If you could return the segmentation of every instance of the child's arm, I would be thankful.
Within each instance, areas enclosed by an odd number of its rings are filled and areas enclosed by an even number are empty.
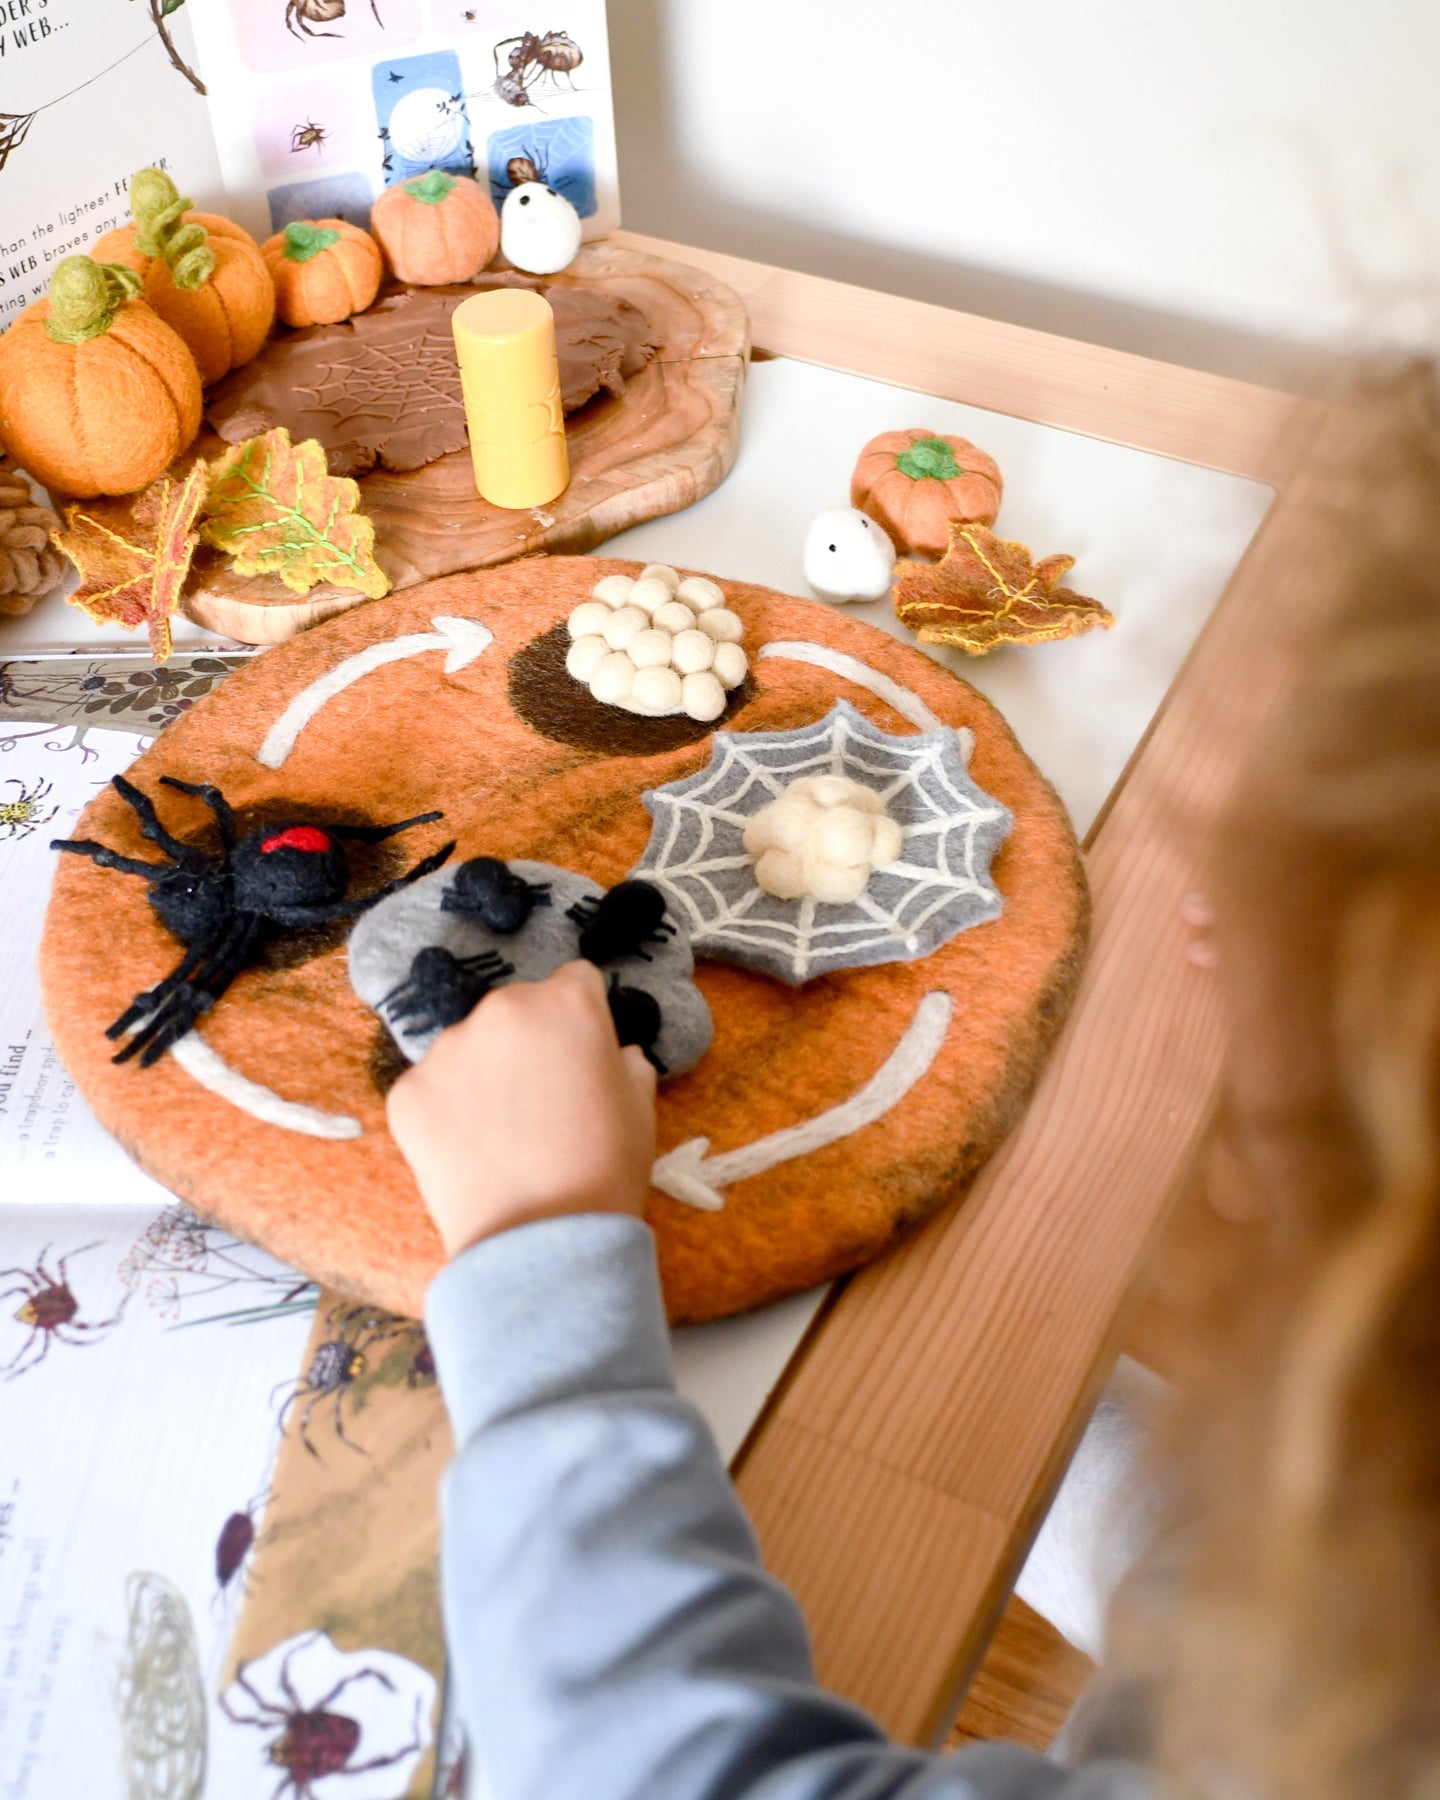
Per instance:
[[[391,1122],[455,1259],[432,1283],[426,1319],[459,1450],[444,1490],[444,1592],[451,1663],[462,1718],[498,1800],[885,1800],[1070,1800],[1083,1781],[1023,1749],[989,1745],[942,1762],[889,1744],[866,1716],[816,1686],[802,1619],[790,1595],[762,1571],[752,1536],[703,1419],[674,1392],[651,1235],[640,1219],[653,1152],[653,1078],[638,1052],[617,1049],[598,973],[575,964],[540,984],[498,990],[391,1091]],[[1093,1767],[1082,1792],[1092,1800],[1141,1792]]]

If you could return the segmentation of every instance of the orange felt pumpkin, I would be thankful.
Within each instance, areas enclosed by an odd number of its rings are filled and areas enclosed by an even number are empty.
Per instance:
[[[337,323],[368,307],[375,298],[383,271],[382,256],[373,238],[366,232],[339,218],[294,222],[264,242],[260,249],[273,281],[278,315],[286,324],[299,327],[315,324]]]
[[[208,385],[255,357],[269,333],[275,314],[274,288],[258,245],[241,227],[216,215],[194,212],[178,193],[171,178],[159,169],[144,169],[131,178],[130,194],[133,223],[103,235],[94,248],[95,259],[126,264],[142,276],[145,301],[182,337],[194,356],[203,382]]]
[[[900,553],[939,559],[948,546],[952,520],[992,524],[998,512],[1004,486],[998,466],[991,457],[964,438],[910,429],[882,433],[866,444],[857,461],[851,483],[851,503],[885,528]]]
[[[499,217],[488,194],[477,181],[433,168],[423,175],[388,187],[377,199],[371,213],[371,228],[394,274],[401,280],[419,285],[441,285],[468,281],[491,260],[499,243]]]
[[[0,338],[0,432],[18,462],[43,485],[78,497],[128,494],[154,481],[198,434],[202,404],[201,383],[194,359],[181,338],[138,295],[141,280],[133,270],[78,255],[62,259],[52,276],[48,298],[26,309]]]

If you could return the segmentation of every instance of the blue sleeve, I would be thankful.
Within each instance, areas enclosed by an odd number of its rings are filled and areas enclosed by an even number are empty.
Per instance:
[[[452,1677],[461,1717],[497,1800],[823,1800],[1137,1800],[1150,1790],[1116,1763],[1071,1773],[1018,1746],[985,1745],[942,1759],[892,1745],[864,1713],[817,1687],[804,1625],[792,1596],[761,1569],[755,1541],[704,1420],[675,1392],[649,1228],[631,1218],[600,1214],[544,1221],[497,1236],[460,1255],[431,1284],[426,1319],[458,1451],[443,1485],[443,1590]]]

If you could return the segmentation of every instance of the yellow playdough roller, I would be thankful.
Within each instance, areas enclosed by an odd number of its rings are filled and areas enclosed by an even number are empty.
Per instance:
[[[505,509],[526,509],[546,504],[563,493],[569,478],[553,314],[548,302],[534,290],[504,288],[473,295],[456,308],[452,316],[476,485],[482,498]]]

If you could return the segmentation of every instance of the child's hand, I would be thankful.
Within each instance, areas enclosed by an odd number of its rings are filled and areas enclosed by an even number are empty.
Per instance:
[[[388,1095],[389,1128],[412,1170],[450,1256],[487,1236],[540,1218],[587,1212],[641,1213],[655,1151],[655,1072],[637,1047],[620,1050],[607,1004],[604,977],[592,964],[575,961],[538,983],[513,983],[490,993],[467,1019],[441,1034],[419,1064],[402,1076]]]

